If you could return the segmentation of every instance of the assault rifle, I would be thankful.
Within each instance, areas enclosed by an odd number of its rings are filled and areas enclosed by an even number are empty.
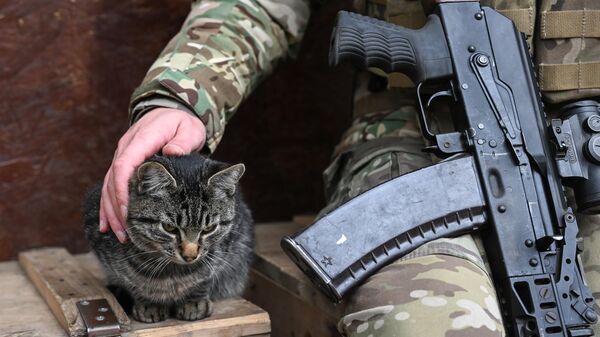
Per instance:
[[[593,336],[591,325],[597,321],[594,299],[586,283],[580,255],[583,248],[578,236],[577,219],[566,201],[564,184],[573,188],[579,213],[597,213],[600,209],[600,117],[598,102],[582,101],[565,106],[560,117],[547,123],[525,38],[509,19],[475,1],[437,0],[437,6],[422,29],[413,30],[348,12],[339,12],[331,44],[330,61],[333,65],[348,60],[361,67],[375,67],[387,72],[404,72],[416,83],[420,110],[419,119],[422,133],[430,145],[427,149],[444,159],[439,163],[398,177],[357,196],[297,234],[282,239],[282,247],[295,263],[334,301],[338,301],[351,289],[383,266],[431,240],[481,230],[502,309],[504,323],[510,336]],[[431,103],[442,96],[454,101],[454,132],[433,134],[425,116]],[[435,88],[444,83],[443,89],[428,97],[426,88]]]

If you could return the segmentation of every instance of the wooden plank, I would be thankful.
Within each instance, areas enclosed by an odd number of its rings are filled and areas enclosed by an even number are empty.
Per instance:
[[[333,317],[341,317],[344,309],[344,302],[335,305],[320,292],[291,260],[287,256],[280,247],[280,241],[283,236],[291,234],[303,228],[303,225],[291,222],[283,222],[281,223],[268,223],[255,225],[255,234],[256,240],[254,270],[258,272],[279,286],[306,303],[312,303],[315,307],[319,307]]]
[[[110,291],[103,286],[102,282],[82,267],[76,259],[63,248],[43,248],[19,253],[19,261],[23,269],[46,302],[61,326],[72,336],[86,336],[87,330],[75,304],[82,300],[89,300],[105,298],[111,307],[120,324],[122,331],[128,331],[130,327],[130,320]]]
[[[287,290],[274,283],[271,279],[254,270],[250,272],[249,285],[246,292],[245,297],[268,311],[271,316],[272,324],[271,336],[275,337],[304,336],[313,336],[318,337],[322,336],[335,337],[341,336],[338,332],[336,327],[340,317],[334,315],[313,303],[307,302],[300,298],[292,294]]]
[[[86,270],[92,274],[96,279],[100,280],[104,280],[104,273],[103,268],[100,262],[96,256],[93,252],[89,252],[89,253],[73,255],[79,261],[80,265],[84,266]]]
[[[244,299],[237,298],[221,301],[215,304],[213,314],[209,317],[200,321],[184,322],[172,319],[157,323],[149,324],[134,321],[132,325],[132,331],[122,336],[153,337],[189,336],[200,337],[218,336],[229,337],[246,336],[266,333],[270,332],[270,321],[268,313]]]
[[[66,334],[55,318],[50,310],[38,293],[34,286],[30,283],[17,262],[5,262],[0,264],[0,336],[7,337],[64,337]]]
[[[240,298],[221,301],[214,303],[212,315],[204,320],[192,322],[185,322],[172,319],[161,322],[149,324],[138,322],[132,319],[132,332],[123,336],[176,336],[180,335],[185,336],[189,336],[192,331],[194,336],[257,336],[267,335],[271,331],[269,314],[265,311],[252,303]],[[81,264],[85,265],[86,269],[98,279],[103,279],[103,273],[101,265],[93,253],[77,255],[77,258]]]
[[[31,269],[30,265],[35,266],[30,252],[23,254],[27,268],[19,268],[17,262],[10,262],[0,263],[0,289],[8,291],[0,291],[0,336],[21,337],[63,337],[67,335],[53,316],[48,306],[40,296],[44,291],[38,292],[28,280],[23,270]],[[190,322],[171,319],[162,322],[150,324],[143,323],[132,320],[130,324],[131,331],[124,333],[122,337],[201,336],[222,336],[226,337],[241,336],[268,336],[270,331],[270,321],[268,313],[257,306],[241,298],[235,298],[214,303],[213,310],[213,315],[203,320]],[[75,259],[81,270],[86,273],[96,282],[101,284],[104,277],[100,263],[92,253],[75,256],[68,255],[72,264]],[[52,249],[42,249],[43,255],[55,254]],[[42,269],[46,273],[52,273],[57,269],[47,270],[37,265],[36,270]],[[44,286],[48,281],[41,277],[37,282]],[[46,296],[56,297],[53,292],[45,291]],[[78,287],[82,282],[68,281]],[[70,278],[75,278],[74,274],[68,272]],[[65,256],[59,255],[65,261],[69,261]],[[63,254],[68,254],[65,250],[59,249]]]
[[[301,215],[296,215],[292,217],[292,222],[302,227],[305,227],[310,225],[314,222],[316,218],[316,214],[299,214]]]

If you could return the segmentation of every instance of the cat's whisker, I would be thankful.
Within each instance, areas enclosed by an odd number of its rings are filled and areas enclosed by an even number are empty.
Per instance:
[[[133,228],[148,226],[148,224],[138,224],[130,225],[132,224],[127,224],[126,228],[124,229],[127,231]]]
[[[207,257],[206,262],[209,269],[211,275],[215,275],[216,274],[216,270],[212,263],[211,264],[212,260],[208,255],[204,256]]]
[[[133,254],[128,255],[123,258],[114,261],[116,262],[120,262],[125,260],[130,259],[137,256],[148,254],[156,253],[160,253],[160,251],[156,250],[152,250],[154,251],[145,251]]]
[[[159,275],[169,266],[171,262],[169,258],[168,258],[164,261],[166,261],[159,271],[158,274]]]
[[[241,232],[231,228],[230,227],[229,232],[232,232],[238,234],[245,235],[246,233]]]
[[[218,261],[216,262],[220,262],[231,268],[231,270],[235,270],[235,266],[233,265],[228,261],[221,257],[214,255],[213,258],[214,258]]]
[[[206,256],[208,260],[214,263],[219,263],[219,261],[220,261],[225,264],[226,269],[228,267],[233,270],[235,269],[231,264],[226,261],[222,259],[219,259],[217,256],[208,254]],[[220,274],[222,273],[217,273],[215,270],[213,273],[214,278],[213,279],[213,286],[215,282],[220,282]]]
[[[151,282],[154,278],[154,277],[159,275],[159,270],[161,270],[163,265],[165,265],[169,263],[169,259],[166,257],[161,257],[161,258],[154,266],[151,273],[149,278],[149,282]]]
[[[160,257],[154,257],[156,258],[151,257],[147,260],[144,262],[134,270],[134,273],[142,272],[142,270],[147,268],[147,267],[151,266],[159,260],[163,258],[163,257],[158,256]]]
[[[255,248],[250,245],[252,243],[247,243],[240,241],[238,241],[234,244],[236,245],[240,245],[253,250]],[[240,235],[244,235],[246,234],[240,233]]]
[[[150,268],[152,268],[150,273],[146,276],[147,278],[145,281],[147,288],[149,285],[149,288],[154,290],[158,290],[158,285],[153,283],[152,280],[153,280],[155,271],[158,270],[159,266],[164,262],[166,258],[164,257],[160,257],[162,258],[157,259],[156,263]]]

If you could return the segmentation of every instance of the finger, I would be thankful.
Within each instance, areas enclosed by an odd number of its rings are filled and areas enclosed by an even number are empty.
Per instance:
[[[175,135],[162,149],[163,154],[168,155],[182,155],[187,154],[203,146],[205,141],[205,129],[203,124],[199,120],[196,122],[183,121],[179,123]]]
[[[122,224],[126,222],[128,201],[128,182],[137,167],[160,149],[164,141],[159,138],[146,137],[143,133],[139,133],[114,161],[112,168],[112,174],[108,183],[108,191],[111,196],[111,203],[115,212],[121,221]]]
[[[103,191],[106,191],[106,186],[108,179],[108,178],[111,173],[110,167],[108,171],[105,176],[101,190],[101,194],[99,214],[99,231],[103,233],[107,232],[109,228],[107,220],[107,212],[105,209],[103,204],[107,201],[103,199],[109,198],[108,197],[108,195]]]
[[[125,243],[127,241],[127,237],[125,232],[118,219],[114,211],[113,207],[107,197],[105,200],[102,205],[102,206],[105,211],[106,216],[109,224],[113,232],[121,243]],[[108,183],[106,189],[103,189],[103,194],[107,195],[109,194],[108,189]]]
[[[113,182],[112,175],[112,163],[104,179],[103,184],[101,198],[99,218],[100,224],[99,223],[100,232],[106,233],[110,228],[108,220],[108,213],[105,209],[106,206],[103,206],[108,202],[110,202],[114,211],[114,202],[110,200],[113,196],[108,190],[108,184]],[[119,140],[117,147],[113,155],[112,162],[114,162],[119,156],[123,149],[127,147],[131,140],[137,132],[135,126],[127,131]]]
[[[108,202],[114,214],[118,220],[118,225],[121,227],[125,227],[124,223],[126,222],[126,216],[124,216],[122,210],[125,206],[127,202],[127,194],[123,200],[123,196],[118,197],[116,193],[115,182],[115,176],[116,166],[114,161],[113,166],[113,174],[109,178],[107,185],[107,191],[109,198]]]
[[[115,164],[119,158],[121,158],[123,153],[137,137],[139,129],[134,125],[122,136],[118,143],[118,145],[113,156],[112,163],[108,173],[105,179],[105,185],[107,192],[106,197],[102,197],[108,199],[114,212],[122,223],[124,223],[126,219],[126,209],[128,202],[128,194],[125,187],[125,193],[118,196],[114,192],[119,189],[114,187],[115,183],[114,178],[115,173],[114,168]]]

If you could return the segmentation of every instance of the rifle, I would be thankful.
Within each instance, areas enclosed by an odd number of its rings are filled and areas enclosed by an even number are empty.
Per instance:
[[[597,321],[595,301],[585,280],[581,259],[582,243],[578,238],[578,225],[573,211],[567,204],[564,185],[573,188],[580,213],[597,213],[600,209],[600,110],[596,101],[581,101],[564,106],[560,118],[547,122],[525,38],[509,19],[475,1],[437,0],[437,5],[422,29],[413,30],[348,12],[339,12],[331,43],[330,64],[349,61],[360,67],[375,67],[387,72],[404,72],[417,84],[416,90],[419,106],[419,121],[423,135],[430,145],[425,149],[444,159],[437,164],[400,176],[357,196],[298,233],[282,239],[281,246],[289,256],[330,299],[337,302],[350,290],[380,268],[431,240],[481,230],[502,309],[504,323],[510,336],[593,336],[591,325]],[[425,117],[432,101],[444,97],[454,102],[454,132],[433,134]],[[428,97],[427,89],[442,88]]]

